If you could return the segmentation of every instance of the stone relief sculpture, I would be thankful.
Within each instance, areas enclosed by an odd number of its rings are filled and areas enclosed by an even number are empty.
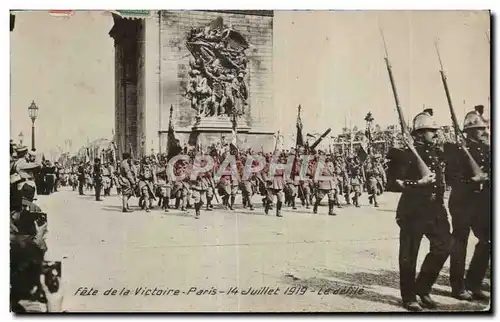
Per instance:
[[[191,102],[191,107],[195,109],[198,117],[206,117],[230,115],[244,115],[248,97],[248,90],[244,80],[246,73],[248,60],[245,51],[249,46],[244,37],[230,26],[225,26],[221,17],[219,17],[203,28],[192,28],[187,37],[186,46],[192,55],[189,65],[189,79],[186,91],[186,96]]]

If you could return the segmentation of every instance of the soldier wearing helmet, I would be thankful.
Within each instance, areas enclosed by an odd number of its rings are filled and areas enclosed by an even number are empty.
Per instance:
[[[419,311],[423,309],[417,301],[417,295],[421,298],[423,307],[432,309],[438,307],[430,296],[431,289],[451,251],[452,243],[452,238],[446,210],[444,204],[444,159],[442,153],[436,146],[437,133],[438,127],[433,117],[432,109],[426,109],[415,117],[413,121],[413,135],[415,139],[414,146],[419,155],[428,168],[432,171],[431,175],[422,177],[417,157],[409,150],[404,151],[404,155],[399,161],[389,164],[394,168],[394,183],[402,192],[396,212],[396,221],[400,229],[399,265],[400,273],[400,289],[404,307],[411,311]],[[422,238],[425,234],[430,243],[430,250],[423,263],[417,278],[415,279],[418,252]]]
[[[489,298],[480,288],[488,267],[491,248],[490,224],[491,208],[491,190],[489,178],[491,172],[489,139],[487,122],[483,116],[483,106],[479,105],[465,116],[464,123],[465,141],[463,142],[468,151],[483,173],[478,175],[473,172],[472,164],[462,147],[458,147],[454,145],[448,145],[449,162],[446,173],[448,182],[452,188],[448,205],[452,219],[454,246],[450,258],[450,281],[452,289],[452,296],[461,300],[484,300]],[[465,273],[465,261],[468,241],[471,229],[478,240],[466,276]]]

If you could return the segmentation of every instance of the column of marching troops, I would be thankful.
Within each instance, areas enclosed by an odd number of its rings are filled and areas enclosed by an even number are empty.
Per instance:
[[[309,162],[305,178],[298,179],[302,161],[302,153],[295,154],[293,150],[274,153],[265,153],[248,150],[234,154],[238,176],[222,175],[218,181],[214,176],[231,151],[211,151],[215,165],[212,170],[199,174],[193,179],[190,174],[193,162],[182,160],[175,163],[173,171],[175,176],[185,175],[183,180],[174,180],[168,175],[166,155],[148,155],[139,160],[133,160],[129,153],[124,153],[121,161],[116,163],[105,160],[95,159],[93,164],[82,162],[65,171],[62,182],[70,185],[82,195],[88,190],[95,190],[96,201],[100,201],[102,196],[109,196],[112,188],[116,188],[117,193],[122,195],[122,212],[130,212],[129,199],[133,196],[139,197],[139,207],[148,212],[156,205],[167,212],[173,207],[182,211],[195,207],[195,218],[199,218],[203,204],[207,212],[213,210],[213,198],[221,197],[223,209],[234,210],[236,196],[241,193],[242,207],[254,211],[253,196],[260,193],[262,199],[263,209],[266,214],[275,207],[277,217],[282,217],[283,205],[297,210],[295,199],[299,198],[303,207],[317,213],[321,200],[328,196],[328,215],[335,215],[334,207],[342,208],[339,197],[343,196],[346,204],[352,204],[360,208],[359,198],[366,190],[371,204],[378,208],[377,196],[384,191],[386,184],[386,175],[381,155],[374,155],[362,164],[359,158],[352,154],[346,157],[318,152],[314,154]],[[245,177],[242,171],[248,157],[257,156],[265,158],[266,162],[264,169]],[[282,165],[286,164],[290,156],[294,158],[290,176],[286,178],[284,169],[277,169],[273,175],[269,175],[271,159],[275,159]],[[321,176],[329,176],[329,180],[315,180],[316,167],[320,159],[325,160]],[[186,155],[193,161],[195,154],[188,152],[180,152]],[[258,167],[258,161],[254,161],[253,167]],[[171,198],[175,200],[174,206],[170,203]]]
[[[275,206],[276,216],[281,217],[283,205],[296,209],[296,198],[300,199],[302,206],[316,213],[323,197],[328,196],[328,215],[335,215],[334,207],[342,207],[338,196],[343,195],[347,204],[352,203],[359,208],[359,198],[366,190],[371,204],[378,207],[377,196],[385,190],[402,192],[396,211],[396,222],[400,228],[399,267],[400,271],[400,288],[403,306],[410,311],[419,311],[423,308],[434,309],[440,307],[430,296],[432,288],[446,260],[450,257],[450,281],[453,297],[462,301],[489,300],[489,296],[481,288],[489,266],[491,243],[490,231],[491,193],[490,176],[491,172],[488,124],[483,117],[483,106],[477,107],[466,115],[464,122],[465,146],[484,172],[482,176],[475,176],[462,145],[453,142],[437,145],[438,129],[430,108],[419,114],[413,120],[414,147],[423,161],[432,171],[432,175],[421,178],[416,157],[407,149],[392,150],[387,157],[389,161],[386,169],[380,156],[370,156],[362,163],[358,157],[351,155],[346,158],[317,151],[309,163],[305,180],[296,180],[302,161],[302,150],[269,154],[250,151],[235,153],[239,178],[243,178],[242,169],[248,157],[256,154],[264,157],[267,162],[263,170],[239,181],[230,175],[223,175],[217,183],[214,179],[214,172],[230,152],[212,152],[216,164],[213,171],[201,173],[193,180],[189,176],[189,162],[177,162],[174,171],[175,176],[188,174],[184,180],[171,182],[167,174],[167,158],[160,156],[146,156],[141,161],[133,160],[126,152],[116,170],[109,164],[101,165],[98,158],[93,166],[86,169],[93,172],[99,190],[101,184],[107,196],[113,183],[122,197],[122,212],[130,212],[129,199],[134,195],[139,197],[139,206],[147,211],[153,208],[154,199],[158,200],[158,205],[167,212],[171,206],[170,199],[175,199],[175,208],[185,209],[194,206],[195,218],[199,218],[202,205],[208,211],[213,210],[213,197],[221,196],[223,209],[233,210],[236,196],[241,189],[243,208],[253,210],[252,196],[261,194],[263,207],[266,214]],[[294,158],[291,176],[286,179],[284,169],[275,170],[274,175],[269,175],[269,162],[275,156],[283,165],[292,154]],[[423,235],[430,241],[430,249],[417,276],[417,257]],[[466,274],[466,251],[471,230],[478,240]],[[328,180],[315,180],[315,169],[320,156],[324,156],[326,161],[322,175],[329,176]],[[78,180],[80,193],[83,193],[84,178],[90,176],[82,163],[74,175]],[[445,203],[445,193],[451,189],[447,207]],[[448,220],[448,211],[451,215],[452,227]],[[95,198],[101,198],[98,191]]]
[[[34,162],[34,155],[22,146],[11,164],[11,171],[22,181],[38,181],[41,191],[47,191],[59,185],[69,185],[81,195],[93,188],[97,200],[101,201],[101,194],[108,197],[113,187],[122,198],[122,212],[130,212],[129,199],[133,196],[139,197],[139,207],[149,212],[156,205],[166,212],[173,207],[183,211],[194,206],[195,218],[199,218],[204,204],[206,212],[213,210],[213,199],[220,196],[223,209],[234,210],[236,196],[241,191],[243,208],[254,211],[253,196],[260,193],[265,214],[274,208],[277,217],[281,217],[283,205],[295,209],[297,196],[305,208],[317,213],[321,200],[328,196],[328,215],[335,215],[334,208],[342,208],[339,196],[343,196],[346,203],[359,207],[359,199],[366,190],[371,205],[378,207],[377,197],[385,190],[402,192],[396,212],[396,222],[400,228],[399,266],[401,295],[404,307],[412,311],[439,307],[429,294],[446,260],[451,256],[450,280],[453,297],[465,301],[486,300],[490,297],[480,289],[489,266],[491,246],[490,227],[491,195],[490,177],[491,171],[488,125],[482,114],[482,106],[477,106],[475,110],[468,113],[464,119],[465,146],[486,175],[474,176],[462,145],[451,143],[440,146],[436,145],[438,127],[435,123],[430,108],[418,114],[413,121],[414,146],[422,159],[432,171],[432,175],[421,178],[416,157],[409,150],[393,149],[387,156],[387,165],[378,154],[370,156],[363,162],[355,155],[343,156],[328,154],[321,151],[314,152],[304,179],[296,180],[303,161],[303,149],[270,153],[243,151],[208,151],[215,161],[213,170],[198,174],[194,181],[190,176],[190,162],[183,160],[176,163],[173,171],[176,177],[186,173],[185,179],[172,181],[167,172],[167,156],[162,154],[146,156],[140,160],[132,159],[129,153],[124,153],[121,161],[95,159],[93,164],[84,162],[67,168],[57,166],[53,176],[52,165],[46,162],[41,167],[47,169],[43,180],[32,172],[32,168],[40,169],[40,164]],[[245,178],[241,172],[247,158],[256,155],[263,156],[267,161],[264,169]],[[226,157],[232,153],[235,157],[239,176],[223,175],[216,183],[215,174]],[[274,157],[284,165],[290,157],[294,158],[291,174],[287,179],[282,168],[269,175],[269,164]],[[430,249],[417,276],[417,256],[423,235],[430,241]],[[466,274],[466,251],[471,229],[478,242]],[[316,165],[321,156],[326,160],[322,175],[330,177],[326,180],[315,180]],[[451,188],[447,208],[445,204],[445,192]],[[180,153],[194,159],[194,155],[185,150]],[[452,220],[452,232],[448,218],[448,210]]]

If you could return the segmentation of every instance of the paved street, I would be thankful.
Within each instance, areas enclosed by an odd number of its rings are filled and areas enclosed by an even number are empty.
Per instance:
[[[203,211],[200,220],[194,220],[194,209],[186,214],[174,209],[167,213],[157,210],[147,213],[137,208],[137,199],[131,199],[134,213],[122,213],[120,196],[107,197],[103,202],[95,202],[93,195],[80,196],[76,193],[63,187],[61,191],[49,196],[40,196],[37,202],[49,215],[48,259],[63,261],[64,307],[70,311],[243,311],[295,312],[318,311],[334,312],[345,311],[404,311],[400,306],[398,266],[398,229],[394,220],[398,194],[386,193],[380,197],[380,209],[368,206],[365,193],[362,198],[362,208],[346,207],[337,210],[338,217],[327,216],[327,207],[321,207],[317,216],[301,207],[297,210],[285,209],[283,218],[264,214],[259,202],[261,198],[255,198],[257,209],[253,211],[241,209],[240,195],[237,199],[238,208],[234,211],[216,210],[212,212]],[[488,304],[460,302],[449,296],[451,290],[448,284],[449,260],[434,289],[435,298],[444,310],[483,310]],[[79,287],[93,288],[99,292],[93,296],[75,295]],[[272,295],[242,295],[250,286]],[[154,289],[162,295],[141,295],[140,287]],[[428,248],[428,242],[424,239],[419,258],[419,267]],[[469,245],[469,260],[476,241],[472,236]],[[110,288],[116,289],[116,295],[103,295]],[[324,294],[339,292],[343,288],[349,294]],[[125,289],[131,290],[128,295],[124,295]]]

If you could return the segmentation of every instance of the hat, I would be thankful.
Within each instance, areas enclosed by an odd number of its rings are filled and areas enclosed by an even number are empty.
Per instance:
[[[28,147],[26,146],[19,146],[16,148],[16,152],[19,154],[20,153],[26,152],[28,151]]]
[[[431,109],[425,109],[424,111],[416,115],[413,121],[413,131],[419,130],[422,129],[432,129],[436,130],[439,128],[436,123],[433,117],[433,110]]]
[[[21,194],[23,204],[26,204],[27,202],[31,202],[34,200],[36,200],[35,195],[35,190],[37,190],[33,186],[28,184],[24,184],[20,190],[20,196]]]
[[[487,122],[483,116],[482,117],[484,110],[484,106],[482,105],[477,105],[476,107],[475,105],[475,110],[468,113],[466,115],[464,119],[464,130],[475,128],[483,128],[488,127]]]
[[[33,156],[36,157],[36,152],[32,150],[31,149],[28,153],[29,156]]]

